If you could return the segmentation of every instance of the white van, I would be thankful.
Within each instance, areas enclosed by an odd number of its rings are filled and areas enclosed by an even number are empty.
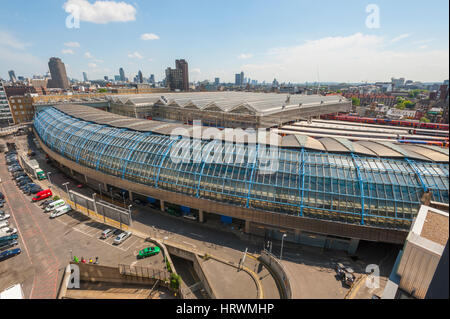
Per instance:
[[[67,205],[62,206],[57,208],[51,213],[50,218],[55,218],[67,213],[68,212],[69,212],[72,210],[71,206],[67,204]]]
[[[45,208],[45,212],[50,212],[59,207],[60,207],[65,204],[65,201],[61,199],[56,201],[55,201],[51,203]]]

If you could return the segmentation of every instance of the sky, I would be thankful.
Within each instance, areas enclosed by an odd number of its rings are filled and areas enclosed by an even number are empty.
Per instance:
[[[390,81],[391,76],[426,82],[440,82],[449,78],[449,0],[430,0],[426,2],[413,0],[378,1],[347,0],[343,1],[329,0],[314,1],[306,0],[191,0],[161,0],[107,1],[83,0],[0,0],[0,78],[8,79],[8,70],[14,70],[17,76],[29,77],[47,72],[49,57],[60,57],[66,65],[68,77],[82,79],[82,73],[87,72],[89,79],[101,79],[105,75],[112,77],[119,74],[119,68],[123,67],[130,80],[141,70],[146,78],[155,73],[156,81],[162,80],[167,67],[175,67],[175,59],[184,58],[189,62],[190,81],[214,80],[218,76],[222,82],[234,82],[234,74],[243,71],[248,78],[269,82],[275,78],[280,82],[302,83],[307,82],[363,82]]]

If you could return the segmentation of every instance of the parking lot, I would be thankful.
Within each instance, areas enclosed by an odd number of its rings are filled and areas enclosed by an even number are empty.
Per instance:
[[[45,213],[37,203],[31,203],[31,196],[25,195],[17,186],[7,169],[4,153],[0,157],[0,192],[5,195],[5,203],[3,209],[9,216],[9,227],[17,229],[18,245],[13,248],[21,248],[20,254],[0,262],[0,291],[18,283],[22,284],[25,298],[47,298],[52,299],[56,297],[62,275],[69,260],[76,256],[80,259],[93,260],[97,257],[100,265],[116,266],[120,264],[134,265],[162,269],[165,265],[161,254],[137,261],[136,256],[139,250],[152,245],[133,235],[119,245],[113,245],[114,236],[104,240],[100,238],[102,231],[109,227],[91,220],[80,213],[73,211],[54,219],[49,219],[49,213]]]

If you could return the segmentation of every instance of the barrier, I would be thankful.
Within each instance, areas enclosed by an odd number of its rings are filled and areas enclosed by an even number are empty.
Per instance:
[[[260,256],[260,260],[266,264],[272,271],[281,286],[284,293],[284,297],[287,299],[292,299],[292,293],[290,285],[289,279],[283,265],[279,262],[277,258],[270,253],[263,249]]]

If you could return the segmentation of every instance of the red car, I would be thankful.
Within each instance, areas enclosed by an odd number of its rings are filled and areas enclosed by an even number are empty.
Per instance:
[[[32,199],[33,202],[41,201],[42,200],[51,197],[53,195],[51,190],[49,189],[48,189],[37,193]]]

